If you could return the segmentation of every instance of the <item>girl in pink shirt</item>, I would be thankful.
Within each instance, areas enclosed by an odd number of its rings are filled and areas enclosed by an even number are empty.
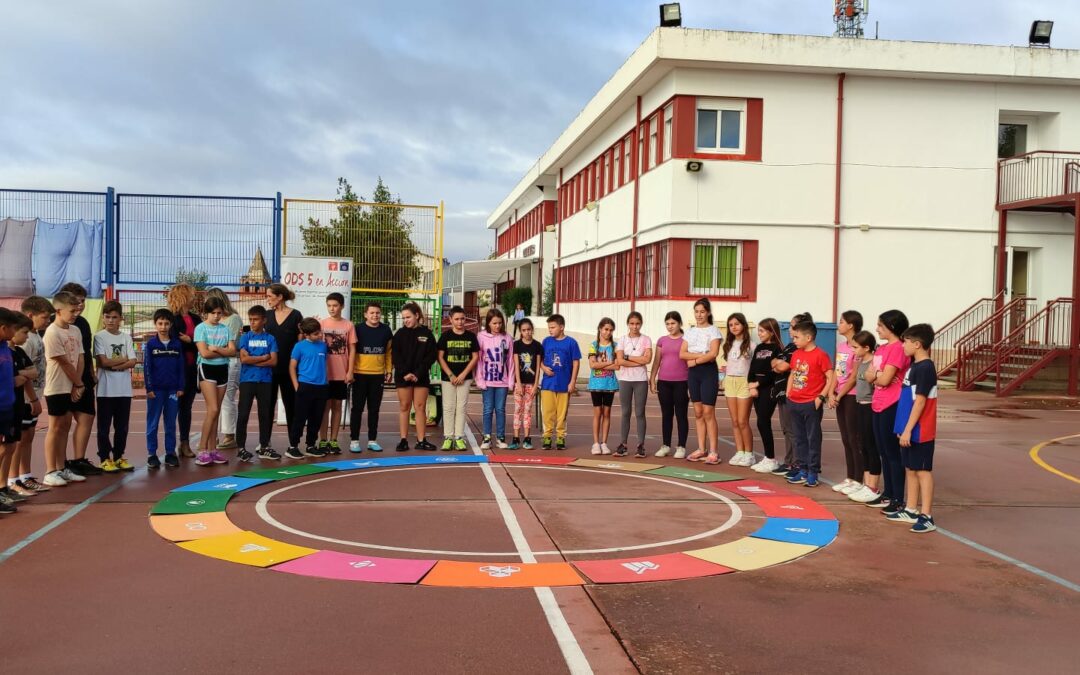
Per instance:
[[[683,341],[682,318],[678,311],[669,311],[665,317],[666,335],[657,340],[655,354],[650,377],[650,390],[658,396],[662,413],[662,445],[654,456],[665,458],[671,451],[673,419],[678,423],[678,442],[674,454],[675,459],[683,459],[686,455],[685,445],[688,437],[688,363],[679,357]]]
[[[909,326],[908,318],[899,310],[893,309],[880,315],[877,324],[877,332],[881,340],[865,378],[874,386],[872,402],[874,436],[882,459],[883,496],[867,505],[882,509],[886,515],[902,510],[905,493],[905,473],[902,462],[898,437],[893,431],[904,376],[910,365],[910,358],[905,355],[900,337]]]

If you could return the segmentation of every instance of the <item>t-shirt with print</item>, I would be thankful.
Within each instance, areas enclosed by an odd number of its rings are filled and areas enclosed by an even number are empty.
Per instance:
[[[543,348],[539,341],[535,340],[525,343],[522,339],[514,342],[514,354],[517,367],[517,381],[524,385],[535,384],[539,372],[539,364],[543,362]]]
[[[437,343],[437,350],[444,353],[444,358],[453,376],[442,373],[442,381],[450,381],[455,376],[460,375],[468,365],[474,354],[478,353],[480,348],[477,337],[473,332],[466,330],[460,335],[451,330],[442,332]]]
[[[786,390],[787,382],[791,373],[790,369],[782,373],[776,373],[773,388],[773,398],[782,401],[786,398]],[[776,358],[790,364],[794,354],[798,349],[796,345],[792,342],[785,346],[781,351],[777,353]]]
[[[758,344],[753,351],[748,376],[749,383],[758,383],[758,397],[772,397],[771,389],[776,380],[777,375],[772,369],[772,360],[778,357],[783,350],[782,345],[774,342]]]
[[[47,363],[46,378],[44,392],[45,396],[65,394],[70,394],[75,385],[53,359],[60,357],[67,361],[74,369],[78,364],[79,356],[83,354],[80,331],[72,325],[62,328],[55,322],[47,328],[43,341]]]
[[[543,364],[554,372],[552,376],[544,375],[541,384],[541,390],[561,393],[568,392],[570,382],[573,372],[574,361],[579,361],[581,357],[581,352],[576,340],[565,336],[561,340],[550,336],[543,340]]]
[[[685,331],[684,338],[687,344],[687,349],[690,354],[707,354],[710,350],[710,345],[713,340],[722,340],[722,335],[719,329],[714,326],[710,325],[705,327],[692,326]]]
[[[224,324],[220,322],[214,326],[208,322],[201,322],[195,329],[194,339],[195,343],[202,342],[209,346],[226,347],[231,339],[229,328]],[[228,365],[228,357],[219,357],[205,358],[200,354],[198,357],[197,362],[201,364],[212,365]]]
[[[658,380],[672,382],[684,382],[688,380],[688,363],[680,358],[681,348],[683,341],[682,337],[673,337],[666,335],[658,339],[657,346],[661,359],[659,369],[657,374]]]
[[[38,373],[37,377],[32,383],[36,394],[40,397],[45,385],[46,361],[44,351],[44,345],[41,336],[35,332],[31,331],[28,336],[27,340],[22,347],[23,350],[30,359]]]
[[[903,342],[897,341],[880,345],[874,354],[873,362],[876,370],[880,372],[890,365],[895,366],[897,370],[890,384],[884,387],[875,385],[872,400],[872,411],[881,412],[893,405],[899,400],[902,388],[903,379],[910,364],[911,360],[903,351]]]
[[[747,377],[749,374],[753,350],[749,347],[746,356],[741,355],[743,341],[741,338],[733,341],[732,345],[725,356],[725,370],[726,376],[735,377]]]
[[[893,431],[900,436],[908,423],[917,395],[926,397],[926,403],[912,431],[910,440],[914,444],[923,444],[933,442],[936,438],[937,405],[938,397],[936,368],[930,359],[913,362],[904,377],[902,384],[902,392],[898,402],[897,413]]]
[[[94,348],[95,362],[98,355],[109,359],[120,358],[131,360],[136,358],[134,345],[131,336],[124,332],[113,334],[106,330],[101,330],[94,337]],[[131,369],[119,370],[111,370],[99,367],[98,372],[97,397],[104,398],[133,397]]]
[[[257,332],[250,331],[241,335],[237,348],[244,351],[250,356],[255,357],[264,356],[278,352],[277,344],[274,336],[265,331]],[[272,383],[273,367],[266,365],[255,365],[241,363],[240,369],[239,382],[260,383]]]
[[[622,351],[625,357],[643,357],[652,347],[652,340],[644,334],[633,338],[627,335],[620,338],[616,347],[616,351]],[[649,373],[646,365],[627,366],[623,364],[617,372],[617,379],[621,381],[633,382],[640,381],[648,381]]]
[[[857,361],[853,350],[846,339],[844,339],[837,343],[835,363],[836,388],[837,392],[854,375],[857,367]],[[855,395],[855,388],[853,387],[847,395]]]
[[[588,387],[590,391],[618,391],[618,381],[613,370],[590,369]],[[590,344],[588,355],[595,358],[596,362],[603,364],[615,362],[615,344],[600,345],[596,340]]]
[[[827,374],[832,368],[832,364],[827,353],[819,347],[815,347],[809,351],[801,349],[793,354],[791,362],[791,388],[788,397],[792,403],[805,403],[812,402],[822,393],[827,381]]]
[[[355,345],[357,341],[354,323],[345,319],[335,319],[330,316],[319,320],[322,331],[327,353],[327,378],[331,381],[344,381],[350,369],[348,354],[349,345]]]

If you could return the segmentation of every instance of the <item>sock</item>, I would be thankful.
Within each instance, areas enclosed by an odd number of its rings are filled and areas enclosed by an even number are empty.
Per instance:
[[[18,480],[25,480],[33,477],[31,473],[25,473],[18,476]]]

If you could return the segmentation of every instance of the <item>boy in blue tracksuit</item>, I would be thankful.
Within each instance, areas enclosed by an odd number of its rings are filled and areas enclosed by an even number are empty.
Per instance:
[[[157,333],[146,342],[144,349],[143,372],[147,401],[147,419],[146,440],[148,455],[147,468],[158,469],[162,465],[157,456],[157,434],[160,417],[165,414],[165,465],[169,468],[177,468],[179,463],[176,453],[176,428],[180,397],[184,396],[185,374],[185,364],[183,346],[179,339],[169,336],[174,317],[168,309],[159,309],[154,313],[153,320]]]

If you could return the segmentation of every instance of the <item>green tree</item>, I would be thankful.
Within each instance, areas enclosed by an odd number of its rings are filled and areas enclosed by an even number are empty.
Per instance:
[[[541,313],[549,316],[554,313],[555,297],[555,291],[554,278],[553,274],[548,276],[544,284],[541,306]]]
[[[197,290],[205,290],[208,286],[208,272],[193,268],[188,270],[183,267],[177,269],[175,277],[175,284],[185,283],[191,285]]]
[[[379,177],[369,204],[359,204],[367,200],[356,194],[347,178],[338,178],[337,195],[337,217],[324,224],[315,218],[309,218],[307,225],[301,227],[305,256],[349,257],[353,262],[353,288],[375,289],[389,291],[405,291],[417,284],[423,274],[416,258],[420,252],[411,237],[415,224],[404,219],[401,199],[393,195]]]

